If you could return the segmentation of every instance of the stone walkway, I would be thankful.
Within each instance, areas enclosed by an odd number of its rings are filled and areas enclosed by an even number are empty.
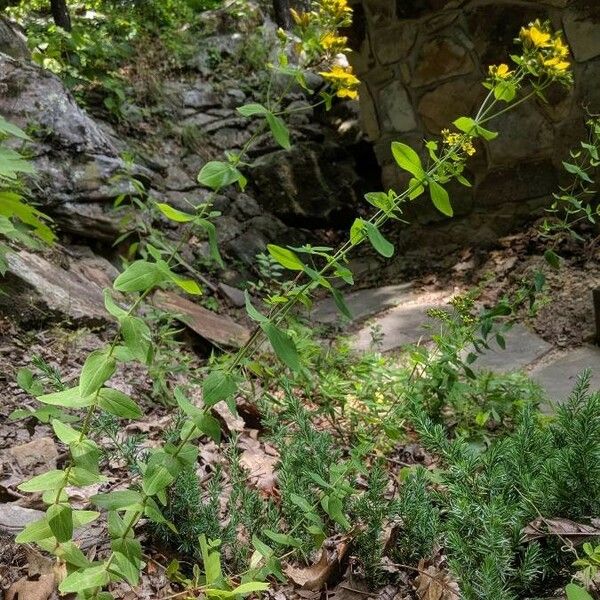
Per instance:
[[[413,289],[410,283],[354,291],[345,297],[353,317],[351,322],[340,315],[332,299],[328,298],[316,303],[312,316],[315,322],[337,326],[345,333],[351,334],[353,347],[357,350],[367,350],[371,345],[375,336],[379,341],[379,348],[385,352],[402,349],[406,345],[429,341],[435,322],[428,317],[427,312],[432,307],[444,308],[453,292],[424,292]],[[592,390],[600,390],[600,347],[589,345],[564,351],[556,348],[522,325],[517,324],[505,334],[506,350],[501,349],[494,341],[490,343],[490,349],[480,356],[474,364],[475,368],[504,373],[521,370],[526,372],[543,387],[552,402],[562,402],[572,390],[578,374],[587,367],[592,369]]]

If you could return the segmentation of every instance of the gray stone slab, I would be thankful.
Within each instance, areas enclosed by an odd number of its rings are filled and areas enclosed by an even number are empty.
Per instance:
[[[401,303],[409,296],[412,285],[409,281],[401,284],[360,290],[345,295],[345,299],[355,322],[360,321]],[[344,320],[339,312],[332,298],[328,297],[316,303],[311,314],[313,320],[320,323],[333,323]]]
[[[356,350],[366,351],[371,345],[373,337],[372,332],[375,327],[383,337],[377,348],[383,352],[394,350],[410,344],[431,339],[431,331],[426,327],[436,322],[427,315],[427,311],[431,308],[443,306],[441,304],[412,303],[404,305],[397,306],[379,317],[368,322],[357,334],[352,343],[352,347]]]
[[[568,397],[576,382],[577,377],[584,369],[591,368],[592,372],[590,391],[596,391],[600,389],[600,348],[592,346],[585,346],[553,358],[551,361],[532,370],[530,376],[545,389],[549,398],[556,402],[562,402]]]
[[[505,349],[500,348],[494,339],[489,343],[490,349],[479,355],[473,366],[477,369],[505,373],[519,370],[524,368],[536,361],[549,352],[552,346],[536,334],[531,332],[524,326],[516,323],[504,336],[507,345]],[[474,351],[470,348],[469,352]]]

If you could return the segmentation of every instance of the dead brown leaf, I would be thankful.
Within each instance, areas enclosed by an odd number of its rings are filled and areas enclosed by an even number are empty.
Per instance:
[[[335,536],[324,541],[321,550],[319,561],[309,567],[303,568],[298,568],[293,566],[289,566],[284,570],[288,577],[297,585],[309,590],[320,590],[335,576],[340,574],[341,568],[349,547],[350,536]]]
[[[279,457],[275,451],[270,447],[264,445],[260,442],[249,435],[245,435],[239,438],[239,446],[242,451],[240,457],[240,465],[248,471],[248,482],[266,495],[276,495],[276,482],[275,467],[279,461]]]
[[[521,532],[522,538],[522,542],[529,542],[538,539],[550,536],[555,536],[565,539],[575,545],[581,544],[591,537],[595,537],[600,536],[600,529],[591,525],[581,524],[565,518],[551,519],[547,519],[543,517],[538,517],[526,526]]]
[[[421,600],[456,600],[460,597],[458,585],[451,577],[447,571],[434,565],[426,566],[425,560],[421,560],[418,566],[419,574],[415,581],[417,597]]]
[[[6,600],[47,600],[53,595],[58,583],[66,574],[64,567],[50,560],[32,547],[26,547],[27,564],[28,574],[12,584],[6,594]]]
[[[31,580],[25,577],[12,584],[8,590],[6,596],[6,600],[48,600],[55,590],[56,584],[55,578],[53,574],[40,575],[38,580]]]

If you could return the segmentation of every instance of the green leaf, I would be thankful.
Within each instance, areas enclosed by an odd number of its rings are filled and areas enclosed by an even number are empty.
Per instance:
[[[423,184],[421,184],[419,180],[415,178],[411,178],[408,185],[408,190],[410,190],[409,195],[410,201],[415,199],[424,193],[425,189]]]
[[[372,192],[365,194],[365,198],[371,205],[384,211],[389,212],[393,206],[389,196],[384,192]]]
[[[392,142],[391,148],[393,157],[399,166],[410,173],[416,178],[420,180],[424,178],[425,174],[420,158],[416,152],[409,146],[400,142]]]
[[[358,218],[356,218],[353,223],[350,230],[350,240],[353,245],[360,243],[365,237],[365,220]]]
[[[498,82],[494,87],[493,90],[494,95],[497,100],[501,100],[507,102],[511,102],[515,98],[517,89],[515,83],[508,81]]]
[[[76,387],[53,393],[40,396],[36,399],[43,403],[56,406],[61,406],[69,408],[80,408],[88,406],[93,402],[93,397],[90,396],[82,398],[79,385]]]
[[[226,400],[234,395],[238,388],[238,384],[236,378],[231,374],[218,369],[213,369],[202,382],[203,402],[206,406],[210,407],[223,400]]]
[[[141,417],[143,413],[135,401],[121,391],[111,388],[102,388],[98,394],[98,405],[104,410],[118,417],[129,419],[136,419]]]
[[[56,435],[60,441],[66,444],[71,444],[72,442],[79,441],[81,434],[76,430],[69,425],[65,424],[58,420],[53,419],[51,423],[54,431]]]
[[[144,474],[142,487],[147,496],[151,496],[163,490],[173,482],[175,478],[165,466],[161,464],[157,464],[155,465],[149,466]]]
[[[129,265],[126,270],[117,277],[113,285],[114,289],[123,292],[142,292],[148,290],[165,281],[165,275],[158,264],[149,262],[144,260],[138,260]]]
[[[82,398],[95,394],[102,386],[114,373],[116,366],[115,358],[110,355],[108,348],[96,350],[89,354],[84,364],[80,375],[79,386],[80,394]]]
[[[456,119],[453,123],[454,126],[461,131],[470,135],[477,135],[477,124],[475,120],[471,118],[463,116]]]
[[[250,296],[246,289],[244,292],[245,299],[245,303],[246,311],[250,318],[255,321],[261,323],[267,322],[268,318],[259,312],[252,304]]]
[[[102,453],[97,445],[94,441],[87,439],[74,441],[70,444],[70,448],[74,465],[91,472],[98,473],[99,471],[99,460]]]
[[[199,541],[202,557],[206,580],[206,583],[209,585],[220,580],[222,576],[222,572],[220,556],[219,552],[210,549],[207,543],[205,533],[199,536]]]
[[[268,590],[270,586],[268,582],[260,582],[252,581],[240,585],[233,589],[231,592],[234,596],[239,595],[244,595],[249,594],[255,592]]]
[[[593,184],[595,182],[590,177],[587,172],[586,172],[577,165],[563,161],[562,164],[566,171],[577,176],[579,178],[589,183]]]
[[[364,226],[369,240],[375,250],[383,256],[387,258],[391,257],[394,253],[394,246],[384,237],[376,226],[372,222],[365,221]]]
[[[281,361],[293,371],[301,371],[301,365],[299,355],[295,343],[289,335],[278,328],[270,322],[265,322],[260,325],[267,336],[275,353]]]
[[[185,279],[174,275],[170,278],[177,286],[187,293],[193,295],[202,295],[203,291],[199,284],[195,280],[189,279]]]
[[[195,418],[194,419],[194,423],[199,430],[217,443],[219,443],[221,438],[221,429],[219,421],[215,418],[208,414],[203,413]]]
[[[477,126],[477,134],[487,141],[490,141],[498,137],[498,132],[491,131],[481,126]]]
[[[49,526],[46,516],[45,516],[39,520],[29,524],[16,536],[15,541],[20,544],[38,542],[45,539],[53,537],[53,533]]]
[[[257,115],[265,115],[269,112],[266,107],[261,104],[257,103],[250,103],[239,107],[236,109],[239,113],[246,117]]]
[[[450,217],[453,216],[453,210],[449,200],[449,196],[446,190],[438,183],[432,180],[429,185],[430,194],[432,202],[437,209],[443,214]]]
[[[105,306],[108,312],[113,316],[120,319],[121,318],[127,316],[128,312],[116,304],[111,294],[110,289],[106,288],[103,293]]]
[[[347,305],[341,292],[332,286],[330,290],[337,308],[343,315],[349,319],[352,319],[353,317],[349,308]]]
[[[245,179],[236,167],[228,163],[220,161],[211,161],[203,166],[198,176],[198,182],[202,185],[206,186],[214,190],[218,190],[234,183],[238,182],[241,188],[245,187]]]
[[[265,115],[267,122],[275,139],[280,146],[287,150],[291,149],[290,136],[289,131],[283,120],[279,117],[268,111]]]
[[[351,528],[351,524],[343,513],[343,505],[342,500],[337,496],[332,495],[324,497],[322,504],[323,508],[330,518],[347,530]]]
[[[566,585],[565,589],[567,600],[593,600],[593,597],[582,587],[573,583],[570,583]]]
[[[84,590],[92,588],[103,587],[109,583],[110,577],[106,569],[105,565],[100,565],[81,570],[75,571],[66,577],[59,586],[59,591],[64,594],[71,593],[79,593]]]
[[[546,261],[549,265],[555,269],[560,268],[560,258],[552,249],[547,249],[544,253],[544,257]]]
[[[44,547],[44,544],[40,544],[42,548],[49,552],[53,552],[60,558],[69,564],[80,569],[88,568],[91,564],[90,562],[76,544],[71,541],[62,542],[59,547],[55,548],[55,543],[52,539],[52,543],[48,547]]]
[[[147,362],[149,353],[151,348],[151,333],[149,327],[141,318],[127,315],[120,319],[120,330],[125,346],[137,360],[145,364]]]
[[[289,535],[274,532],[268,529],[266,529],[262,532],[273,541],[281,545],[299,548],[302,546],[302,541]]]
[[[91,502],[99,507],[110,511],[126,509],[134,505],[139,504],[143,501],[143,497],[139,492],[131,490],[117,490],[112,492],[94,495],[90,498]]]
[[[82,510],[73,511],[73,519],[74,527],[77,528],[81,527],[97,519],[100,515],[100,513],[96,511]]]
[[[70,485],[77,487],[84,487],[107,481],[106,477],[98,474],[87,469],[79,467],[74,467],[70,469],[68,481]]]
[[[57,490],[64,486],[65,480],[65,471],[61,470],[52,470],[36,476],[26,482],[19,485],[18,489],[24,492],[42,492],[48,490]]]
[[[156,207],[159,209],[162,214],[166,216],[169,220],[180,223],[185,223],[194,220],[195,216],[191,214],[183,212],[165,203],[155,203]]]
[[[288,269],[298,271],[303,270],[305,266],[304,264],[293,251],[273,244],[268,244],[267,247],[269,253],[279,264]]]
[[[216,263],[220,266],[224,266],[222,258],[219,251],[217,235],[215,225],[210,221],[199,217],[196,221],[197,224],[203,228],[206,232],[208,236],[209,246],[211,256]]]
[[[22,130],[17,126],[7,121],[4,117],[0,116],[0,133],[10,135],[18,138],[24,140],[30,140],[30,137]]]
[[[59,543],[66,542],[72,539],[73,531],[73,527],[72,510],[70,506],[61,504],[54,504],[49,506],[46,513],[48,524],[54,536]]]
[[[134,586],[138,584],[140,575],[142,554],[141,544],[137,539],[131,538],[117,538],[111,543],[111,548],[115,555],[115,562],[118,570],[130,584]]]
[[[45,221],[52,221],[49,217],[25,202],[19,194],[7,191],[0,191],[0,215],[13,219],[16,218],[25,224],[31,227],[33,234],[46,243],[52,243],[56,237],[51,228],[47,225]],[[33,173],[33,169],[29,163],[21,160],[19,154],[15,153],[19,160],[12,162],[11,168],[21,172]],[[7,173],[0,164],[0,178]],[[0,163],[7,156],[2,156],[2,150],[0,147]]]

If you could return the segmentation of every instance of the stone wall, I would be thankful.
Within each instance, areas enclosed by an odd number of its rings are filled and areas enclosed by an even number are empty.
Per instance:
[[[549,19],[555,27],[563,30],[571,48],[576,84],[572,92],[552,88],[548,95],[549,103],[529,102],[490,123],[491,128],[500,132],[499,138],[479,150],[469,163],[469,177],[474,187],[450,186],[456,217],[449,222],[423,202],[409,216],[411,221],[435,226],[437,240],[442,242],[466,239],[486,244],[507,232],[542,206],[559,183],[561,161],[567,153],[585,134],[585,110],[600,114],[600,0],[363,0],[355,8],[355,30],[350,34],[355,51],[352,57],[355,69],[363,82],[361,94],[362,128],[374,146],[381,167],[384,185],[400,189],[405,185],[404,176],[392,161],[389,142],[398,139],[419,148],[424,137],[433,138],[457,116],[471,113],[486,91],[480,86],[490,64],[508,61],[508,56],[514,49],[513,41],[521,27],[536,18]]]

